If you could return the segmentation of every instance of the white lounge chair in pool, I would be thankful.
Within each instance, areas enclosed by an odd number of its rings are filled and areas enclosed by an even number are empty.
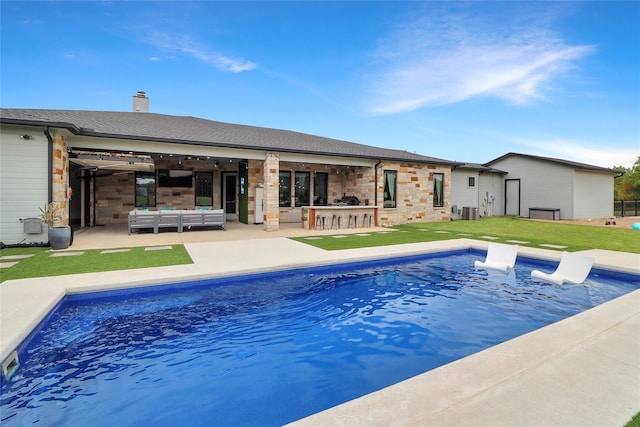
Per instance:
[[[517,257],[518,245],[510,245],[491,242],[488,245],[487,255],[484,262],[476,260],[474,264],[475,268],[487,268],[505,271],[514,267]]]
[[[536,270],[531,271],[531,278],[560,285],[566,282],[574,284],[580,284],[586,279],[590,272],[593,265],[594,259],[590,257],[572,253],[564,252],[556,271],[551,274]]]

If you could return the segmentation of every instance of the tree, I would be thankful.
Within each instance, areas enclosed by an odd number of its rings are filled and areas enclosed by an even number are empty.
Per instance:
[[[616,178],[614,181],[614,196],[615,200],[640,200],[640,155],[631,168],[627,168],[620,166],[614,166],[614,169],[623,173],[625,173],[620,177]]]

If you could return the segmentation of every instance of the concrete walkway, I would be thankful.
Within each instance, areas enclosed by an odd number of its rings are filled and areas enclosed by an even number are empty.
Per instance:
[[[296,422],[294,426],[621,426],[640,410],[640,290],[573,317],[525,335],[371,394]],[[212,231],[211,240],[184,243],[195,264],[168,267],[8,281],[0,285],[0,356],[3,361],[60,300],[67,293],[155,284],[270,270],[475,247],[486,248],[488,242],[468,239],[335,251],[326,251],[284,238],[288,232],[295,235],[315,234],[285,227],[276,238],[271,232],[254,239],[230,238],[232,232]],[[172,239],[198,239],[206,237],[197,233],[163,233],[156,235],[126,236],[126,232],[94,241],[93,247],[125,247],[115,241],[140,242],[148,237],[155,244],[171,244]],[[596,266],[640,274],[640,255],[601,251],[588,251],[596,260]],[[562,252],[522,247],[519,254],[559,260]],[[77,235],[72,250],[88,249],[88,235]]]

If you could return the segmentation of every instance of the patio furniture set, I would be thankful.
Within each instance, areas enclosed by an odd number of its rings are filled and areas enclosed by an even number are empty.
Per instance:
[[[135,229],[152,229],[155,234],[159,233],[160,229],[167,228],[174,228],[180,233],[187,229],[191,229],[194,227],[218,227],[225,231],[226,227],[226,216],[223,209],[213,210],[197,209],[199,210],[161,210],[157,211],[139,210],[132,210],[128,216],[128,235]]]

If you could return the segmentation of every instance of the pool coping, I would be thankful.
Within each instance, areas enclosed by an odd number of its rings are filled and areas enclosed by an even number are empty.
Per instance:
[[[640,290],[562,321],[506,342],[384,389],[292,423],[291,426],[358,425],[513,425],[533,425],[548,424],[541,417],[540,400],[550,401],[549,424],[580,424],[584,425],[623,424],[640,410],[640,343],[618,343],[614,350],[599,349],[598,343],[607,341],[613,335],[638,334],[640,330]],[[4,361],[66,294],[185,281],[294,268],[463,249],[486,249],[488,242],[466,239],[332,251],[325,251],[284,237],[263,240],[199,243],[185,245],[195,263],[189,265],[7,281],[0,285],[0,360]],[[553,383],[544,387],[545,370],[556,368],[561,375],[573,377],[578,369],[572,365],[562,365],[576,357],[586,359],[585,354],[598,354],[616,372],[625,371],[629,379],[621,399],[619,380],[613,388],[599,382],[581,391],[582,400],[575,402],[559,396],[549,400],[555,390],[570,391]],[[640,275],[640,255],[593,250],[585,252],[596,258],[595,267]],[[520,246],[518,255],[554,261],[560,260],[562,252]],[[520,386],[538,392],[535,404],[523,397]],[[599,390],[611,391],[617,399],[605,398]],[[599,396],[608,408],[593,402],[593,396]],[[522,399],[510,405],[503,403],[517,398]],[[576,417],[589,423],[580,423]],[[587,372],[595,371],[591,365]],[[568,413],[575,417],[566,419]]]

